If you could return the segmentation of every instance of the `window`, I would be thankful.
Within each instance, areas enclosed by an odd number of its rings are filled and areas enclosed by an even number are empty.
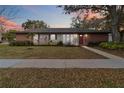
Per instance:
[[[50,37],[51,40],[55,40],[55,34],[51,34]]]

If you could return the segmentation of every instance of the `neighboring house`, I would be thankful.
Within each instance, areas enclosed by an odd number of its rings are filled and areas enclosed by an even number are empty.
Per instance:
[[[103,31],[89,30],[85,30],[74,28],[48,28],[46,29],[38,30],[38,29],[31,31],[33,30],[28,31],[24,31],[16,32],[16,41],[25,41],[30,40],[28,41],[33,41],[34,44],[39,45],[47,44],[48,42],[52,40],[53,41],[59,42],[60,41],[64,43],[62,44],[78,45],[76,46],[81,45],[86,45],[91,42],[96,42],[107,41],[111,41],[111,36],[110,31]]]

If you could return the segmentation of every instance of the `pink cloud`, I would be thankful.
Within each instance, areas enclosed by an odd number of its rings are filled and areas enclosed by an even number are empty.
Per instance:
[[[100,19],[105,17],[103,16],[98,13],[93,13],[90,9],[87,13],[87,11],[84,11],[84,13],[81,13],[81,11],[79,11],[75,13],[74,14],[75,17],[79,16],[83,21],[83,19],[90,20],[93,18],[95,18]]]
[[[102,16],[98,13],[92,13],[90,10],[90,12],[86,14],[86,19],[88,20],[92,20],[90,19],[95,18],[100,19],[104,17]]]
[[[0,24],[6,28],[6,30],[14,29],[15,30],[21,30],[22,29],[21,25],[19,25],[15,22],[7,19],[6,17],[0,16]]]

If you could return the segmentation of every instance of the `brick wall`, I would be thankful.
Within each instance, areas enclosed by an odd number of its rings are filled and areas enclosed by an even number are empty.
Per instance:
[[[31,41],[32,40],[31,36],[27,36],[27,34],[16,34],[16,41]]]
[[[108,41],[108,34],[88,34],[87,38],[87,42],[91,42],[102,41]]]

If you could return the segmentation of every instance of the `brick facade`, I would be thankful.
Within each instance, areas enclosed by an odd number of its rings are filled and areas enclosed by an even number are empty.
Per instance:
[[[100,34],[88,34],[78,35],[81,37],[77,39],[79,39],[79,44],[84,45],[86,45],[90,42],[95,42],[108,41],[108,34],[102,34],[104,33]],[[33,41],[32,36],[28,36],[27,34],[16,34],[16,41],[32,41],[32,39]]]
[[[87,39],[88,41],[86,42],[91,42],[104,41],[108,41],[108,34],[88,34]]]
[[[79,40],[80,44],[85,45],[86,45],[90,42],[97,42],[108,41],[108,34],[83,34],[85,35],[80,35],[80,42]]]
[[[16,34],[16,41],[32,41],[32,37],[27,35],[28,34]]]

